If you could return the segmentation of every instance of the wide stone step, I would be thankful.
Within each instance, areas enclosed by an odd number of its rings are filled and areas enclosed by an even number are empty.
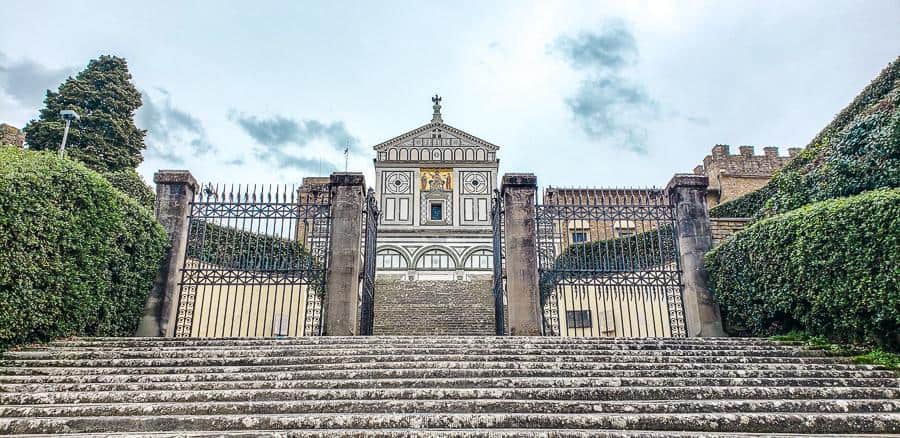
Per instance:
[[[603,337],[492,337],[477,336],[469,337],[435,336],[426,337],[416,336],[375,336],[371,337],[308,337],[286,338],[133,338],[74,338],[58,340],[47,344],[52,347],[63,346],[141,347],[156,346],[173,346],[180,347],[203,346],[245,346],[276,345],[285,346],[308,345],[351,346],[390,345],[394,346],[407,344],[412,345],[546,345],[632,345],[636,346],[657,345],[684,346],[688,345],[705,346],[717,346],[721,345],[744,346],[762,345],[772,347],[788,347],[801,344],[796,342],[780,342],[759,338],[647,338]]]
[[[789,437],[844,438],[876,438],[885,437],[896,438],[894,434],[825,434],[737,433],[733,432],[723,433],[708,432],[654,431],[631,431],[591,429],[530,429],[526,428],[510,429],[426,429],[332,429],[304,430],[300,429],[282,430],[224,431],[179,431],[176,436],[197,438],[204,437],[254,437],[330,438],[334,437],[349,438],[391,438],[395,437],[412,438],[518,438],[525,436],[532,438],[667,438],[671,437],[682,438]],[[102,433],[106,437],[134,436],[145,437],[172,437],[172,432],[145,432],[140,434],[130,433]],[[46,434],[26,435],[31,438],[64,436],[69,438],[84,437],[96,438],[96,434]]]
[[[887,373],[879,377],[889,377],[894,374],[875,365],[843,363],[810,364],[798,363],[699,363],[597,362],[516,361],[443,361],[439,360],[425,361],[404,361],[390,360],[386,361],[336,362],[332,363],[300,363],[265,365],[242,364],[231,366],[144,366],[140,367],[124,366],[117,367],[101,366],[84,367],[80,366],[61,367],[30,366],[0,367],[0,382],[4,376],[36,375],[45,376],[63,375],[67,376],[105,374],[137,375],[160,374],[189,374],[250,372],[269,373],[316,370],[366,370],[423,369],[551,369],[574,370],[635,371],[693,370],[716,371],[831,371],[835,372],[864,371]]]
[[[507,349],[511,348],[584,350],[595,351],[752,351],[779,351],[793,353],[800,351],[813,351],[817,354],[823,354],[824,350],[800,349],[794,346],[762,344],[686,344],[652,343],[506,343],[481,344],[473,343],[403,342],[394,345],[382,343],[366,344],[299,344],[267,343],[234,345],[230,344],[220,345],[195,344],[185,345],[173,344],[159,345],[151,344],[143,345],[97,344],[83,345],[79,344],[47,346],[42,345],[21,347],[18,351],[87,352],[154,351],[242,351],[251,350],[268,351],[272,350],[315,351],[326,349],[337,349],[350,350],[374,348],[400,350],[414,348],[435,348],[476,349],[488,348]]]
[[[321,347],[312,349],[284,348],[211,349],[197,350],[155,349],[133,349],[84,351],[52,350],[27,350],[6,352],[3,357],[10,360],[45,360],[56,359],[60,360],[103,359],[152,359],[209,358],[280,357],[284,358],[334,356],[383,355],[401,356],[406,355],[481,355],[496,356],[509,355],[532,356],[614,356],[636,357],[653,356],[682,357],[717,356],[759,358],[799,358],[828,357],[827,353],[821,350],[789,349],[721,349],[713,350],[673,349],[606,349],[584,348],[574,346],[570,348],[536,348],[523,345],[503,348],[486,347],[477,349],[458,347],[373,347],[358,349]]]
[[[538,400],[523,399],[512,400],[473,399],[469,400],[345,400],[254,402],[135,403],[107,404],[72,404],[13,406],[0,407],[0,417],[61,417],[171,415],[297,414],[302,413],[552,413],[582,414],[597,413],[764,413],[768,412],[787,413],[900,413],[900,400],[730,400],[654,401],[642,402],[624,401]]]
[[[8,352],[0,357],[0,434],[130,434],[194,436],[554,436],[727,436],[782,433],[792,436],[815,433],[849,436],[855,434],[897,434],[900,427],[900,380],[895,373],[870,365],[860,365],[823,351],[761,339],[652,339],[519,337],[452,337],[374,337],[223,339],[74,338]]]
[[[240,369],[225,373],[199,372],[177,372],[154,374],[129,374],[119,370],[101,371],[91,374],[42,375],[38,373],[31,375],[0,375],[0,383],[62,384],[178,382],[210,382],[268,380],[363,379],[388,379],[476,377],[484,378],[517,377],[552,377],[661,378],[822,378],[862,379],[871,378],[895,378],[894,373],[890,371],[844,370],[733,370],[715,369],[711,370],[677,369],[625,370],[556,368],[548,367],[508,368],[469,368],[447,367],[448,368],[372,369],[365,368],[351,369],[283,371],[278,372],[266,371],[247,372]]]
[[[738,399],[766,400],[783,399],[797,400],[802,399],[900,399],[900,392],[896,388],[864,387],[801,387],[795,386],[741,387],[689,386],[655,387],[638,387],[495,388],[421,388],[281,389],[189,390],[183,391],[113,391],[0,393],[0,404],[9,405],[42,404],[94,403],[208,402],[326,400],[402,400],[511,399],[554,400],[632,400],[639,401],[662,400],[715,400]]]
[[[598,354],[594,355],[544,354],[439,354],[371,355],[361,351],[359,354],[331,356],[323,355],[312,355],[301,357],[191,357],[169,358],[104,359],[0,359],[0,367],[99,367],[222,366],[267,365],[284,365],[299,362],[310,364],[317,363],[373,362],[390,361],[471,361],[510,362],[523,361],[551,363],[556,362],[655,363],[705,363],[710,364],[733,363],[775,363],[830,364],[848,363],[848,359],[836,357],[792,357],[711,355],[707,356],[665,355],[614,355]]]
[[[900,389],[900,380],[892,378],[676,378],[641,377],[635,378],[609,377],[593,378],[575,377],[458,377],[454,378],[438,378],[320,379],[231,381],[104,383],[70,384],[63,383],[15,384],[3,384],[2,392],[32,392],[139,391],[170,391],[278,389],[354,389],[379,388],[524,388],[635,387],[725,386],[748,387],[878,387]]]
[[[792,414],[771,413],[757,414],[704,413],[700,414],[355,414],[215,415],[209,416],[197,415],[101,417],[66,417],[6,418],[0,419],[0,433],[7,434],[83,432],[88,433],[159,431],[224,430],[334,429],[427,428],[459,429],[520,428],[557,428],[674,431],[746,432],[841,433],[900,433],[900,414],[822,414],[814,413]]]

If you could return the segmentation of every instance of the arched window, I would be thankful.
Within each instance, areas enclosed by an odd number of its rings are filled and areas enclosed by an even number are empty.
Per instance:
[[[433,270],[452,270],[456,268],[454,261],[450,255],[446,251],[438,249],[432,249],[427,251],[418,258],[416,265],[416,269]]]
[[[376,257],[376,268],[384,270],[404,270],[408,269],[408,263],[406,259],[399,251],[392,249],[384,249],[377,252]]]
[[[465,268],[469,270],[489,270],[493,268],[493,258],[492,251],[484,249],[475,251],[469,255],[465,262]]]

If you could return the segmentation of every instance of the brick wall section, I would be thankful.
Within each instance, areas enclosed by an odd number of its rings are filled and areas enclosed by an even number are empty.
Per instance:
[[[710,218],[712,238],[714,247],[719,245],[724,239],[740,230],[746,226],[750,220],[750,218]]]
[[[492,285],[491,280],[450,281],[406,281],[378,278],[375,287],[375,302],[374,335],[476,335],[491,336],[495,334],[493,301],[491,289]]]

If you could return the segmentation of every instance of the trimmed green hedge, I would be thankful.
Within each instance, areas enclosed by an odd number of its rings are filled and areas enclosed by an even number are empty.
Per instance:
[[[188,245],[187,257],[194,258],[202,262],[230,268],[248,271],[278,269],[319,269],[313,258],[305,248],[301,242],[224,226],[198,220],[192,222],[191,237],[199,241]]]
[[[131,196],[135,201],[152,212],[154,210],[155,198],[155,192],[148,186],[137,172],[133,169],[124,169],[120,170],[101,173],[113,186],[127,195]]]
[[[720,303],[727,330],[732,334],[760,336],[799,330],[840,342],[871,343],[896,351],[900,348],[900,189],[881,189],[850,197],[819,202],[760,221],[729,238],[719,247],[707,254],[706,263],[710,276],[710,287]]]
[[[674,262],[676,251],[673,225],[665,225],[659,228],[625,237],[574,244],[569,245],[557,258],[554,263],[554,270],[570,271],[576,272],[580,270],[593,271],[607,271],[614,272],[634,270],[644,270]]]
[[[121,336],[133,334],[139,322],[168,240],[164,231],[147,210],[117,190],[101,175],[72,160],[56,158],[55,153],[39,152],[13,148],[0,148],[0,248],[4,249],[0,261],[0,348],[72,335],[103,336]]]
[[[315,259],[304,246],[302,242],[238,229],[202,221],[192,221],[190,235],[197,242],[189,242],[186,256],[216,266],[243,271],[261,271],[284,270],[287,276],[293,272],[302,271],[310,285],[314,287],[324,285],[325,268]],[[324,288],[316,288],[320,295],[324,294]]]
[[[659,228],[629,236],[612,239],[594,241],[569,245],[554,261],[552,270],[541,273],[539,284],[542,297],[546,298],[560,281],[594,277],[601,274],[611,275],[624,272],[649,270],[659,266],[675,262],[676,250],[675,245],[674,228],[670,225],[665,225]]]

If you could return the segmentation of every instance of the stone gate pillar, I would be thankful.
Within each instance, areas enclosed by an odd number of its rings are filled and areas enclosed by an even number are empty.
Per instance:
[[[725,336],[719,307],[715,298],[709,291],[707,285],[708,278],[704,263],[704,255],[712,248],[712,237],[706,201],[708,178],[702,175],[686,174],[676,174],[668,184],[666,189],[671,203],[675,208],[676,216],[676,227],[684,287],[683,298],[687,336],[710,337]]]
[[[365,199],[365,184],[363,174],[340,172],[331,174],[330,184],[332,208],[332,219],[330,240],[329,263],[326,280],[326,293],[323,312],[325,318],[323,334],[334,336],[351,336],[359,334],[358,319],[360,274],[362,266],[362,215]]]
[[[508,311],[509,334],[513,336],[538,336],[542,334],[540,296],[538,281],[537,250],[535,231],[535,210],[537,183],[535,174],[511,173],[503,176],[501,189],[504,205]]]
[[[179,282],[185,254],[188,230],[188,218],[190,211],[190,203],[199,189],[199,185],[188,170],[160,170],[153,175],[156,186],[156,200],[155,213],[157,220],[161,223],[169,238],[169,246],[145,306],[145,311],[136,333],[137,336],[174,336],[177,316],[177,309],[180,291]]]

